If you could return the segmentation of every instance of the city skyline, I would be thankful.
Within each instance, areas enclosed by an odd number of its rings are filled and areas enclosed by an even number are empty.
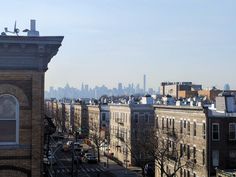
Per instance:
[[[175,1],[165,0],[131,0],[127,1],[123,0],[118,1],[112,0],[101,0],[77,1],[73,0],[69,3],[61,0],[59,1],[54,0],[50,1],[43,0],[35,6],[35,2],[28,0],[23,0],[12,3],[2,2],[1,19],[0,32],[4,31],[4,27],[8,27],[10,31],[17,20],[17,26],[21,31],[27,28],[29,28],[29,19],[36,19],[37,28],[41,36],[54,35],[61,35],[66,36],[58,53],[57,58],[53,58],[49,65],[49,69],[46,74],[45,85],[47,91],[50,86],[61,87],[68,83],[74,87],[78,88],[83,81],[92,86],[99,85],[105,85],[111,88],[116,86],[119,81],[124,84],[133,83],[142,83],[142,79],[144,72],[147,76],[147,83],[148,87],[157,88],[162,81],[191,81],[195,83],[201,83],[206,87],[216,86],[221,89],[225,83],[229,83],[232,88],[236,88],[236,79],[233,77],[236,73],[234,67],[236,64],[235,56],[236,25],[234,21],[236,17],[236,13],[234,8],[236,4],[235,0],[229,0],[225,1],[215,0],[204,1],[186,0]],[[25,34],[20,32],[20,36]]]

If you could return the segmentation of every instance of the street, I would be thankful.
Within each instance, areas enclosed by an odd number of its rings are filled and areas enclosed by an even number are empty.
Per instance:
[[[72,162],[73,155],[73,150],[70,150],[66,152],[63,151],[62,145],[58,146],[57,147],[57,143],[58,142],[53,139],[52,139],[50,144],[50,148],[56,160],[55,163],[50,163],[52,164],[45,165],[46,172],[47,170],[46,176],[53,177],[111,177],[112,175],[107,172],[105,168],[98,163],[93,163],[91,164],[84,161],[80,163],[75,163],[77,162],[75,159],[73,164]],[[95,153],[92,149],[88,151],[92,153],[94,154]],[[63,143],[64,143],[68,140],[64,140]],[[72,172],[72,168],[73,170],[73,175]]]

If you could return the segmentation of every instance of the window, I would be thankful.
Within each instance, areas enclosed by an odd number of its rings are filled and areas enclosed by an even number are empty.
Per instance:
[[[190,171],[188,169],[187,173],[187,177],[190,177]]]
[[[164,118],[162,116],[162,130],[164,130]]]
[[[194,122],[193,127],[193,136],[196,136],[196,130],[197,132],[196,127],[196,122]]]
[[[159,128],[158,121],[158,115],[156,118],[156,128],[158,129]]]
[[[184,176],[183,175],[183,171],[181,167],[180,169],[180,177]]]
[[[174,132],[175,124],[175,120],[173,118],[172,123],[172,128]]]
[[[186,128],[186,120],[184,120],[184,128]]]
[[[184,121],[180,120],[180,133],[183,133],[183,122]]]
[[[1,129],[0,138],[0,144],[5,144],[3,145],[12,144],[18,144],[19,142],[19,105],[17,100],[14,96],[8,95],[1,95],[0,98],[0,131]]]
[[[229,140],[236,140],[236,123],[229,123]]]
[[[219,124],[220,123],[213,123],[212,126],[212,139],[213,141],[217,141],[220,140]]]
[[[230,150],[229,152],[229,156],[230,166],[231,166],[235,167],[236,165],[236,150]]]
[[[183,146],[184,145],[180,144],[180,157],[184,156],[183,155]]]
[[[102,113],[102,121],[105,121],[106,117],[106,114],[104,113]]]
[[[191,146],[187,145],[187,159],[190,159],[190,147]]]
[[[138,123],[139,122],[138,118],[138,114],[137,113],[133,116],[135,116],[135,123]]]
[[[148,123],[149,123],[149,115],[147,114],[145,114],[145,122]]]
[[[205,123],[203,123],[202,128],[202,133],[203,139],[205,139],[206,131],[206,127]]]
[[[166,122],[166,127],[168,130],[169,124],[168,126],[169,122],[168,124],[169,121],[167,117]]]
[[[219,151],[217,150],[213,150],[212,153],[212,166],[215,167],[219,166]]]
[[[205,150],[203,148],[202,153],[202,164],[205,165]]]
[[[196,147],[194,145],[193,150],[193,157],[195,160],[196,156]]]
[[[190,121],[188,121],[187,126],[187,134],[190,135]]]

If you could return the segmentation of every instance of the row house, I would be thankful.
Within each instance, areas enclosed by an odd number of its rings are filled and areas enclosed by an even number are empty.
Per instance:
[[[100,112],[99,105],[88,105],[88,116],[89,128],[88,126],[89,130],[89,136],[92,136],[96,134],[96,135],[100,135],[101,131],[100,133]]]
[[[174,132],[176,136],[181,137],[181,140],[176,143],[178,144],[173,144],[178,150],[179,154],[184,154],[185,157],[181,158],[181,161],[191,160],[194,164],[190,167],[184,166],[178,170],[176,176],[185,177],[193,177],[200,176],[198,177],[215,176],[216,172],[215,169],[231,169],[236,168],[236,114],[235,97],[231,95],[226,96],[224,95],[216,98],[216,108],[209,107],[201,108],[203,107],[180,106],[166,106],[156,105],[154,106],[156,123],[156,129],[164,134],[166,132]],[[165,167],[169,173],[173,172],[175,161],[170,160]],[[156,167],[156,177],[162,176],[158,167]]]
[[[138,154],[140,159],[145,159],[145,155],[140,152],[136,152],[139,145],[137,140],[143,136],[144,134],[148,134],[149,131],[153,130],[155,121],[154,120],[154,113],[152,105],[132,104],[124,104],[122,105],[118,104],[116,105],[110,105],[110,151],[122,164],[126,166],[135,165],[136,162],[134,158],[134,153]]]
[[[66,132],[71,133],[75,132],[74,131],[74,108],[73,104],[69,103],[65,103],[65,126]]]
[[[88,127],[89,127],[88,122],[88,106],[84,104],[74,104],[74,125],[75,131],[84,137],[88,137],[89,132]]]

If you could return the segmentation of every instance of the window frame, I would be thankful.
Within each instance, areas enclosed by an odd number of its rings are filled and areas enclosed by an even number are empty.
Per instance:
[[[212,123],[212,141],[220,141],[220,124],[218,123]],[[218,139],[215,139],[214,136],[214,132],[215,134],[213,127],[214,126],[217,125],[218,127]]]
[[[11,120],[14,121],[15,121],[15,132],[16,130],[15,138],[15,142],[0,142],[0,146],[9,145],[15,145],[19,144],[19,110],[20,112],[19,107],[19,102],[17,98],[13,95],[9,94],[0,94],[0,99],[3,96],[7,96],[12,97],[15,101],[16,106],[15,109],[16,113],[15,111],[15,119],[10,119]],[[5,120],[9,121],[9,120],[9,119],[0,119],[0,123],[2,121],[7,121]]]

